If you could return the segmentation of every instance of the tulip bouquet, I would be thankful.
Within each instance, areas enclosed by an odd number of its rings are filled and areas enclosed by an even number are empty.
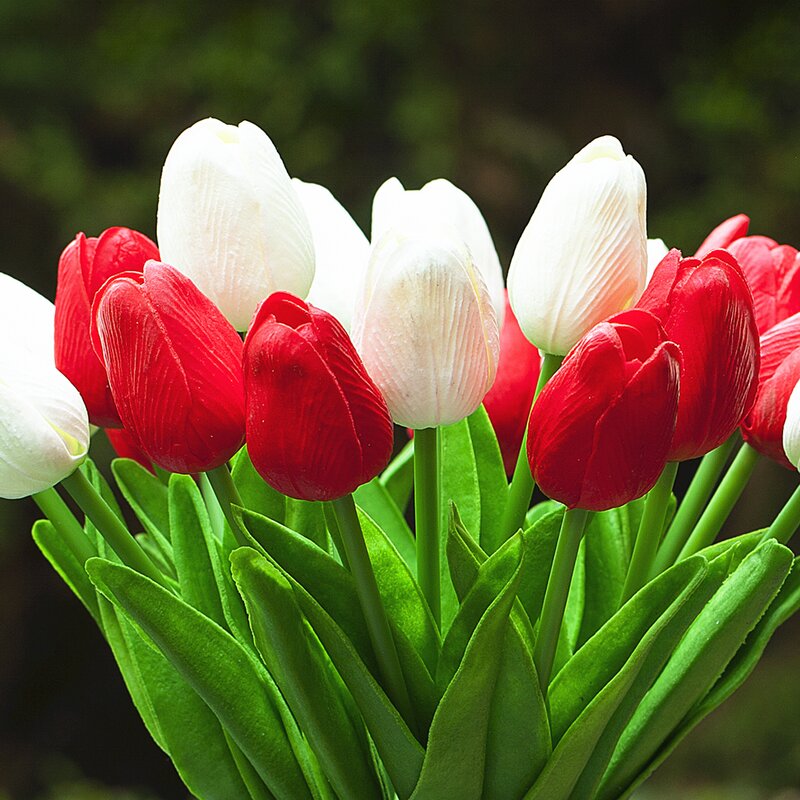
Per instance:
[[[326,188],[291,179],[265,132],[206,119],[180,134],[164,164],[158,212],[158,245],[127,227],[76,238],[61,255],[55,306],[6,275],[2,278],[0,496],[33,498],[46,517],[33,526],[34,541],[99,625],[146,727],[196,798],[545,800],[628,797],[695,725],[746,680],[776,628],[800,607],[800,571],[787,544],[800,523],[800,490],[764,529],[714,541],[761,454],[794,470],[800,458],[800,261],[796,249],[747,232],[749,219],[737,216],[716,228],[692,258],[646,239],[644,172],[612,136],[599,138],[580,151],[549,183],[513,255],[507,292],[487,225],[471,198],[443,179],[411,192],[392,178],[375,195],[370,241]],[[88,457],[91,424],[105,429],[120,457],[110,465],[117,492]],[[680,503],[672,490],[681,463],[702,458]],[[533,505],[535,484],[546,498]]]

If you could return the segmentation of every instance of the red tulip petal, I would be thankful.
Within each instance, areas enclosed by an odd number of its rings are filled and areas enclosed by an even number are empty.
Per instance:
[[[713,229],[695,252],[695,258],[702,258],[714,250],[720,248],[725,248],[737,239],[746,235],[750,220],[746,214],[739,214],[725,220]]]

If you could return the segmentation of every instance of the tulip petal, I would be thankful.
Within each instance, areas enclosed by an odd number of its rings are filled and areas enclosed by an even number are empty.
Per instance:
[[[694,257],[701,259],[714,250],[721,248],[726,248],[737,239],[746,235],[750,221],[749,217],[744,214],[738,214],[727,219],[714,228],[698,248]]]
[[[786,420],[783,429],[782,441],[784,451],[790,463],[797,469],[800,462],[800,391],[798,390],[799,382],[792,391],[787,404],[786,411]]]
[[[23,283],[4,273],[0,273],[0,344],[4,358],[18,357],[22,360],[38,364],[54,366],[54,319],[55,309],[53,303]]]

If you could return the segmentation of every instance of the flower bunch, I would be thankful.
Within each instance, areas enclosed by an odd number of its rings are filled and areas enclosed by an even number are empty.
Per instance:
[[[549,182],[513,254],[507,291],[489,229],[473,200],[445,179],[409,191],[394,177],[376,192],[369,240],[328,189],[291,178],[268,136],[255,125],[202,120],[179,136],[166,158],[159,197],[157,243],[121,226],[70,242],[61,257],[55,305],[2,275],[0,385],[8,409],[0,423],[0,497],[33,497],[46,517],[34,525],[34,540],[99,624],[148,729],[196,798],[610,799],[628,795],[687,732],[745,679],[776,627],[800,606],[800,581],[788,543],[800,523],[800,489],[767,529],[714,542],[761,454],[795,468],[800,454],[800,262],[795,249],[748,233],[744,214],[720,224],[691,258],[646,236],[646,182],[642,168],[611,135],[590,142]],[[90,424],[102,426],[119,454],[110,469],[128,510],[88,456]],[[671,492],[680,464],[702,458],[687,493],[678,501]],[[62,499],[59,483],[87,517],[81,521]]]

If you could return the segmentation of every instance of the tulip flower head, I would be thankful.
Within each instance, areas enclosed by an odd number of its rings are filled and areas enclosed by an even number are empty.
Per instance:
[[[509,298],[521,328],[527,338],[543,352],[564,355],[595,324],[635,303],[645,286],[647,258],[646,241],[646,185],[643,170],[631,156],[625,154],[619,141],[611,136],[602,136],[584,147],[550,181],[518,243],[511,262],[508,279]]]
[[[655,270],[658,265],[668,253],[669,249],[661,238],[647,239],[647,282],[649,282]]]
[[[789,398],[800,377],[800,312],[779,323],[764,334],[759,342],[761,359],[756,398],[752,408],[742,424],[742,433],[745,441],[762,454],[788,468],[793,468],[783,446],[783,432],[787,417],[787,407]]]
[[[532,409],[528,430],[527,454],[534,478],[545,494],[571,508],[599,511],[621,506],[645,494],[656,482],[665,465],[675,425],[679,391],[680,352],[653,315],[637,308],[616,315],[592,328],[567,355],[560,369],[543,389]]]
[[[189,279],[167,264],[151,261],[146,264],[143,273],[126,273],[107,282],[94,299],[92,335],[96,352],[102,356],[121,421],[139,449],[156,464],[173,472],[188,473],[208,471],[226,462],[242,445],[244,438],[244,400],[241,339],[219,310]]]
[[[132,436],[123,428],[110,428],[105,431],[108,439],[118,457],[133,460],[152,472],[154,471],[151,460],[140,448]]]
[[[0,351],[3,359],[19,359],[20,361],[55,367],[54,354],[54,317],[55,311],[53,303],[28,286],[4,273],[0,273]]]
[[[147,236],[128,228],[116,227],[105,230],[99,237],[86,237],[82,232],[64,249],[59,262],[55,309],[55,359],[57,368],[71,381],[83,397],[92,423],[98,426],[116,427],[120,425],[104,366],[94,351],[90,337],[91,309],[94,296],[107,279],[124,272],[141,272],[146,260],[159,258],[158,248]]]
[[[672,249],[658,266],[638,306],[655,314],[663,325],[669,339],[679,345],[682,354],[680,398],[676,428],[668,460],[680,461],[701,456],[720,445],[730,437],[752,406],[756,395],[759,365],[758,334],[750,291],[735,258],[723,250],[713,251],[702,259],[692,258],[682,259],[679,250]]]
[[[163,168],[158,207],[158,239],[163,259],[189,277],[220,309],[237,330],[245,331],[259,302],[275,290],[284,290],[305,297],[314,278],[314,251],[311,231],[304,210],[277,150],[265,132],[249,121],[229,126],[216,119],[205,119],[194,124],[179,136],[169,152]]]
[[[506,296],[506,312],[500,335],[500,354],[495,381],[483,402],[497,437],[507,474],[511,475],[514,470],[533,400],[541,364],[540,352],[523,336]]]
[[[750,219],[746,214],[738,214],[725,220],[713,229],[697,249],[694,257],[701,259],[713,251],[719,249],[726,249],[734,241],[746,235],[749,227]]]
[[[369,256],[369,241],[346,210],[325,187],[293,178],[292,182],[303,206],[311,227],[316,260],[314,280],[308,293],[308,301],[334,315],[346,330],[350,330],[355,299],[366,269]]]
[[[395,423],[411,428],[425,428],[454,423],[466,417],[478,407],[494,381],[499,357],[499,335],[497,318],[481,273],[475,268],[468,250],[449,237],[440,237],[437,232],[421,229],[412,237],[390,230],[373,248],[360,300],[356,305],[353,329],[353,341],[369,373],[383,394]]]
[[[788,400],[786,412],[786,419],[783,430],[783,447],[786,455],[789,461],[796,469],[800,468],[800,392],[798,389],[799,383],[795,385]]]
[[[247,450],[256,469],[271,486],[289,496],[306,500],[332,500],[348,494],[377,475],[388,463],[393,447],[393,429],[386,403],[369,375],[342,325],[330,314],[287,293],[275,293],[261,304],[245,339],[244,363],[247,404]]]
[[[377,242],[388,230],[401,231],[412,237],[421,228],[428,228],[440,237],[451,236],[459,245],[468,247],[474,265],[483,277],[500,324],[502,323],[506,305],[502,270],[487,223],[474,201],[463,191],[444,178],[428,182],[420,190],[407,190],[397,178],[393,177],[380,186],[373,199],[372,224],[372,243]]]

